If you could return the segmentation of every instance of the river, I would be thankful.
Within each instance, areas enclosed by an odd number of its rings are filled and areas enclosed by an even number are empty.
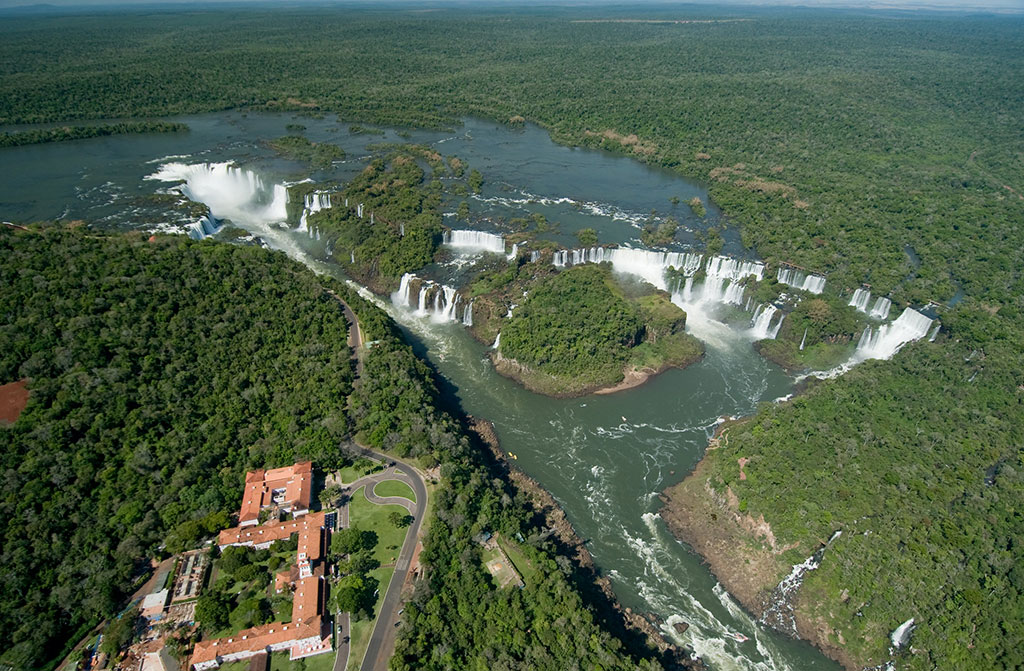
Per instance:
[[[604,396],[558,401],[534,395],[495,373],[484,348],[457,324],[436,324],[387,305],[451,384],[467,412],[493,421],[504,450],[516,454],[516,464],[548,489],[564,508],[624,605],[660,617],[667,637],[692,648],[715,670],[839,669],[811,646],[764,629],[745,614],[689,549],[673,538],[657,514],[659,492],[680,480],[695,465],[720,417],[744,415],[792,390],[794,380],[755,354],[748,333],[692,314],[687,327],[708,347],[704,360],[684,370],[670,370],[637,389]],[[694,231],[721,222],[721,214],[701,187],[673,173],[605,152],[559,146],[539,127],[510,128],[471,118],[453,132],[379,129],[383,134],[354,133],[336,119],[235,111],[178,118],[192,129],[188,134],[109,137],[0,150],[0,219],[21,222],[58,218],[86,220],[108,228],[181,231],[189,219],[141,199],[169,186],[149,178],[167,163],[233,162],[259,175],[267,185],[302,179],[345,180],[361,170],[377,142],[427,143],[442,154],[459,156],[485,175],[483,193],[469,199],[472,220],[483,229],[496,220],[538,213],[560,224],[545,236],[569,247],[580,228],[595,228],[601,242],[639,245],[639,227],[655,209],[657,218],[672,216],[680,221],[679,250],[695,244]],[[319,271],[339,275],[337,267],[325,258],[324,243],[242,210],[232,222]],[[335,143],[344,148],[348,157],[327,170],[310,174],[302,164],[277,158],[264,143],[287,133],[287,124],[301,124],[308,139]],[[725,228],[726,254],[746,256],[733,229]],[[696,195],[709,210],[704,220],[694,216],[685,203]],[[679,621],[690,626],[680,637],[671,626]],[[751,640],[740,643],[729,634],[741,633]]]

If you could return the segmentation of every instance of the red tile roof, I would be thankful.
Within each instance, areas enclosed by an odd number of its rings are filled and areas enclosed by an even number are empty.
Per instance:
[[[298,510],[308,510],[311,502],[312,482],[312,462],[304,461],[291,466],[268,470],[259,469],[247,473],[239,519],[240,523],[257,520],[261,509],[273,504],[273,494],[275,490],[284,490],[282,506]]]

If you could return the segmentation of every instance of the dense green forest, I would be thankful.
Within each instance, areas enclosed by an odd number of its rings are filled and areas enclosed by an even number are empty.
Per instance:
[[[501,327],[500,354],[526,368],[510,373],[531,389],[554,395],[580,394],[623,381],[625,367],[645,368],[657,372],[670,365],[682,366],[697,360],[703,351],[700,343],[684,331],[686,315],[663,295],[650,288],[640,296],[630,298],[616,282],[608,266],[582,265],[552,274],[543,273],[540,280],[528,283],[527,296]]]
[[[828,644],[843,645],[860,666],[884,662],[891,630],[914,617],[913,653],[900,660],[900,669],[1020,668],[1024,661],[1024,569],[1020,554],[1024,525],[1020,502],[1024,500],[1024,344],[1018,324],[981,310],[959,309],[943,318],[948,334],[943,343],[915,343],[889,362],[865,362],[835,381],[822,382],[789,404],[765,406],[757,416],[731,428],[717,449],[707,451],[711,487],[720,492],[730,487],[743,513],[768,520],[779,545],[795,546],[779,558],[778,580],[840,529],[844,532],[827,550],[821,568],[808,574],[798,601],[807,622],[824,621],[832,631]],[[742,480],[737,459],[747,457]],[[698,481],[696,496],[707,497]]]
[[[284,257],[255,248],[192,242],[183,237],[104,236],[82,229],[47,228],[24,232],[0,229],[0,381],[29,379],[30,404],[14,425],[0,431],[0,454],[4,476],[0,506],[3,575],[0,584],[0,649],[3,661],[19,669],[40,668],[77,639],[76,632],[117,611],[123,595],[162,541],[175,550],[225,526],[238,505],[245,468],[286,463],[301,455],[329,467],[349,426],[344,410],[352,379],[344,314],[311,274]]]
[[[103,136],[148,133],[171,133],[188,131],[188,126],[182,123],[160,122],[125,122],[127,123],[88,125],[64,126],[51,128],[27,130],[18,132],[5,132],[0,135],[0,148],[5,147],[63,141]]]
[[[344,150],[335,145],[327,143],[315,143],[300,135],[287,135],[270,141],[270,146],[281,155],[287,158],[309,162],[314,169],[324,169],[330,167],[332,162],[344,158],[345,154]]]

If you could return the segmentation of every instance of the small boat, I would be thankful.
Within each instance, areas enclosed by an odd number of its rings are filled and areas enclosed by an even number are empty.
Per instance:
[[[627,422],[627,420],[623,415],[621,418],[623,422]]]

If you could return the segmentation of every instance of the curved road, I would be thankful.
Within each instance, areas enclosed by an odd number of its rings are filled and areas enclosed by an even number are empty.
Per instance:
[[[402,588],[408,576],[427,508],[427,491],[422,477],[415,467],[396,458],[359,446],[365,454],[385,463],[394,463],[395,467],[389,467],[384,472],[365,476],[344,487],[346,492],[354,492],[361,486],[366,486],[365,494],[368,501],[378,504],[398,504],[406,508],[414,516],[395,564],[395,569],[380,609],[361,667],[361,671],[387,671],[388,661],[393,653],[398,617],[397,611],[400,601]],[[361,326],[355,313],[341,297],[331,292],[343,307],[346,317],[354,327],[349,329],[349,343],[357,360],[356,378],[362,373],[361,353],[363,342]],[[395,479],[405,482],[412,488],[416,499],[415,503],[401,497],[377,497],[373,490],[379,481]],[[338,521],[340,526],[348,526],[348,508],[346,504],[339,512]],[[339,644],[339,654],[336,660],[335,671],[343,671],[341,648]],[[345,642],[345,664],[348,657],[348,644]]]
[[[367,450],[371,455],[386,462],[396,462],[395,472],[407,477],[386,477],[380,479],[398,479],[404,481],[412,487],[416,498],[415,505],[405,499],[401,499],[402,503],[410,512],[414,518],[397,559],[395,568],[384,599],[361,666],[361,671],[387,671],[388,663],[394,648],[396,624],[398,620],[397,610],[400,600],[402,587],[405,582],[411,567],[411,561],[419,536],[427,505],[427,491],[422,478],[413,466],[392,457]],[[373,494],[371,489],[366,490],[367,498],[375,503],[398,503],[397,497],[380,498]]]

